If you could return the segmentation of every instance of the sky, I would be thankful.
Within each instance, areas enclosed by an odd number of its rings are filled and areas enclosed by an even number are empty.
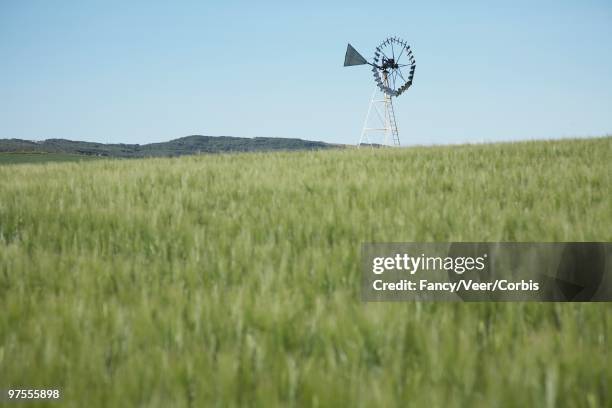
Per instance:
[[[424,145],[612,135],[612,1],[422,1],[313,1],[301,2],[279,1],[60,1],[0,0],[0,138],[44,139],[61,138],[109,143],[144,143],[164,141],[193,134],[251,137],[288,137],[352,144],[357,143],[375,84],[368,66],[342,67],[348,41],[369,60],[376,46],[388,36],[400,36],[410,44],[417,62],[413,86],[394,101],[402,145]]]

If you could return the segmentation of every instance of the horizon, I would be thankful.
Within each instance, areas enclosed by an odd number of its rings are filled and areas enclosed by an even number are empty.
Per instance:
[[[331,143],[321,140],[284,137],[272,137],[260,136],[246,137],[226,135],[201,135],[193,134],[155,142],[135,143],[113,142],[103,142],[61,138],[33,139],[7,138],[0,137],[0,140],[19,140],[36,143],[43,143],[48,141],[55,140],[82,143],[91,143],[109,145],[136,145],[143,146],[153,144],[161,144],[191,137],[224,138],[251,139],[255,139],[259,138],[266,139],[275,139],[298,140],[309,142],[324,143],[332,145],[347,146],[357,146],[357,144]],[[576,141],[588,139],[600,139],[612,137],[612,134],[602,134],[604,135],[582,136],[567,136],[547,138],[547,139],[540,138],[505,140],[470,142],[430,143],[428,144],[424,143],[396,146],[398,148],[425,147],[460,146],[477,145],[504,144],[539,142],[570,141]]]
[[[417,67],[413,86],[394,102],[403,146],[447,145],[610,136],[612,132],[612,81],[607,68],[612,62],[612,5],[600,0],[576,4],[545,1],[534,6],[527,1],[490,7],[489,3],[408,5],[390,4],[393,13],[352,3],[289,5],[267,2],[257,5],[236,1],[222,5],[191,2],[174,5],[155,3],[56,3],[0,4],[0,53],[6,57],[0,73],[0,138],[31,140],[62,139],[100,143],[148,144],[172,140],[189,135],[286,138],[356,145],[374,84],[368,69],[342,66],[345,48],[349,42],[369,60],[376,44],[391,34],[406,39],[413,49]],[[384,28],[372,21],[386,21]]]

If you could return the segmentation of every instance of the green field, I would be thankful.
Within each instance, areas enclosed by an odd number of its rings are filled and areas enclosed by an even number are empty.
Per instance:
[[[26,152],[22,153],[14,152],[0,152],[0,165],[7,164],[41,163],[56,162],[63,162],[84,161],[97,159],[97,157],[93,156],[59,153],[46,153]]]
[[[595,139],[429,148],[340,150],[192,156],[180,158],[0,166],[0,388],[61,388],[64,407],[120,406],[314,406],[547,407],[612,407],[611,368],[612,308],[610,304],[466,303],[363,303],[360,299],[360,245],[366,241],[612,241],[612,137]]]

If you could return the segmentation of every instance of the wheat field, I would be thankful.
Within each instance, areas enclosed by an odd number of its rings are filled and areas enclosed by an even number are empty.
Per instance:
[[[499,241],[612,241],[612,137],[594,139],[397,149],[347,149],[327,151],[205,155],[168,159],[106,160],[72,163],[0,165],[0,388],[58,388],[62,392],[61,406],[187,406],[288,406],[355,407],[428,405],[432,407],[559,406],[611,407],[610,342],[612,335],[611,304],[562,303],[362,303],[360,295],[360,248],[362,242]]]

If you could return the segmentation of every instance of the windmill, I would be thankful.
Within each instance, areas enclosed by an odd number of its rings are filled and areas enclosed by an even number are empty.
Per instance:
[[[375,48],[373,62],[369,62],[354,48],[348,43],[345,56],[344,67],[367,64],[371,66],[374,78],[377,85],[371,99],[358,146],[365,142],[372,145],[368,135],[374,132],[383,132],[382,145],[400,146],[399,134],[392,99],[400,95],[412,85],[415,71],[415,59],[409,46],[405,41],[395,37],[389,37]],[[378,121],[378,126],[369,126],[373,115]]]

